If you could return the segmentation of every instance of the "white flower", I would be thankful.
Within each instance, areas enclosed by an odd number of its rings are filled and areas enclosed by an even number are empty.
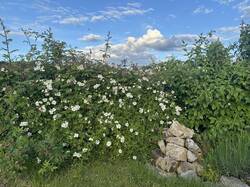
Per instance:
[[[134,131],[131,127],[130,132],[132,133]]]
[[[180,116],[178,115],[180,115],[180,111],[182,111],[181,107],[177,106],[175,108],[176,111],[176,115]]]
[[[83,148],[82,151],[84,153],[85,153],[89,150],[87,148]]]
[[[131,93],[127,93],[126,96],[126,97],[131,98],[133,98],[133,95]]]
[[[129,123],[126,122],[125,125],[127,128],[129,125]]]
[[[80,106],[78,105],[74,105],[76,106],[71,106],[71,110],[74,111],[78,111],[80,108]]]
[[[92,139],[90,136],[89,141],[93,141],[93,137]]]
[[[120,123],[119,125],[118,123],[116,126],[117,129],[120,129],[121,127]]]
[[[123,135],[120,139],[120,142],[123,143],[125,142],[125,137]]]
[[[135,132],[136,137],[139,133],[137,132]]]
[[[131,103],[135,106],[137,105],[137,102],[135,102]]]
[[[140,108],[139,111],[139,113],[143,113],[144,109],[143,111],[143,108]]]
[[[81,158],[80,157],[82,156],[81,153],[74,152],[73,157]]]
[[[122,153],[122,149],[119,149],[118,152],[120,155]]]
[[[96,88],[100,87],[100,84],[97,84],[93,86],[94,89],[98,89]]]
[[[98,74],[97,78],[98,76],[98,79],[102,80],[104,77],[100,74]]]
[[[48,101],[47,98],[43,98],[42,100],[43,102],[47,102]]]
[[[33,133],[29,132],[28,131],[27,136],[31,137],[29,136],[32,136],[32,134]]]
[[[74,136],[72,137],[77,138],[79,137],[79,134],[78,133],[74,133]]]
[[[162,103],[160,103],[159,106],[161,107],[162,111],[165,111],[166,109],[166,105],[165,105]]]
[[[162,119],[160,122],[161,125],[165,123],[164,122]]]
[[[38,157],[36,157],[38,165],[39,164],[41,163],[41,159]]]
[[[56,105],[57,102],[54,100],[52,101],[52,105]]]
[[[137,159],[137,156],[134,156],[132,157],[134,161],[135,160]]]
[[[112,141],[108,141],[106,144],[107,147],[110,147],[112,143],[110,142]]]
[[[28,122],[21,122],[19,126],[22,127],[28,126]]]
[[[99,145],[100,143],[99,139],[98,141],[97,139],[95,142],[96,145]]]
[[[62,123],[61,126],[63,128],[68,128],[68,124],[70,124],[66,121]]]

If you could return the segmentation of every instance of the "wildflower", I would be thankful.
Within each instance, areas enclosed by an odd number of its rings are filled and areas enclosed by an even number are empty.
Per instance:
[[[132,157],[134,161],[135,160],[137,159],[137,156],[134,156]]]
[[[73,157],[81,158],[80,157],[82,156],[81,153],[74,152]]]
[[[80,65],[76,68],[79,70],[84,70],[84,69],[83,65]]]
[[[119,149],[118,152],[120,155],[122,153],[122,149]]]
[[[121,127],[120,123],[119,125],[118,123],[116,126],[117,129],[120,129]]]
[[[84,153],[85,153],[89,150],[87,148],[83,148],[82,151]]]
[[[139,134],[136,130],[135,135],[137,136]]]
[[[166,109],[166,105],[165,105],[162,103],[160,103],[159,106],[161,107],[162,111],[165,111]]]
[[[68,122],[66,121],[62,123],[61,126],[63,128],[68,128]]]
[[[139,113],[143,113],[144,110],[141,108],[139,109]]]
[[[28,122],[21,122],[20,125],[20,127],[23,127],[28,126]]]
[[[100,74],[96,77],[98,77],[98,79],[103,80],[105,78]]]
[[[74,137],[73,135],[74,138],[79,138],[79,134],[78,133],[74,133]]]
[[[131,93],[127,93],[126,96],[126,97],[131,98],[133,98],[133,95]]]
[[[78,105],[74,105],[76,106],[71,106],[71,110],[74,111],[78,111],[80,108],[80,106]]]
[[[131,127],[130,132],[132,133],[134,131]]]
[[[52,101],[52,105],[56,105],[57,102],[54,100]]]
[[[112,141],[108,141],[106,144],[107,147],[110,147],[112,143],[110,142]]]
[[[162,121],[161,119],[160,124],[163,125],[164,123],[163,119]]]
[[[98,141],[97,139],[95,142],[96,145],[99,145],[100,143],[99,139]]]
[[[137,105],[137,102],[135,102],[131,103],[135,106]]]
[[[41,159],[38,157],[36,157],[37,163],[40,164],[41,163]]]
[[[33,133],[29,132],[28,131],[27,136],[31,137],[29,136],[32,136],[32,134]]]
[[[120,142],[123,143],[125,142],[125,137],[123,135],[120,139]]]
[[[178,115],[180,115],[180,111],[182,111],[181,107],[177,106],[175,108],[176,111],[176,115],[180,116]]]
[[[100,87],[100,84],[97,84],[93,86],[94,89],[98,89],[96,88]]]

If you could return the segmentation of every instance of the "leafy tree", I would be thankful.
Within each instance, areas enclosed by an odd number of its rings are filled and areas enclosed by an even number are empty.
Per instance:
[[[241,25],[241,30],[239,42],[239,47],[240,57],[244,60],[250,60],[250,24],[245,24],[244,21]]]

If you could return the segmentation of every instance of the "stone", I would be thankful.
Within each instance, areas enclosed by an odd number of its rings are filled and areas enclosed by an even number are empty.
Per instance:
[[[166,146],[164,140],[160,140],[159,142],[158,140],[158,145],[162,153],[165,153],[166,151]]]
[[[163,177],[169,178],[176,177],[177,177],[177,174],[174,172],[166,172],[160,171],[159,174],[160,175]]]
[[[165,155],[170,157],[177,161],[187,161],[187,149],[183,147],[176,145],[172,143],[168,143],[166,147],[166,151]]]
[[[195,167],[196,172],[198,176],[202,176],[202,175],[204,171],[204,169],[202,165],[197,162],[195,162],[191,164]]]
[[[185,140],[181,138],[177,137],[170,137],[166,138],[166,140],[167,143],[172,143],[178,145],[182,147],[184,147],[185,143]]]
[[[188,171],[181,173],[179,176],[185,179],[199,179],[199,178],[194,170],[188,170]]]
[[[156,149],[152,151],[152,154],[153,160],[156,160],[160,157],[164,157],[164,156],[160,149]]]
[[[231,177],[221,176],[220,180],[221,184],[222,184],[227,187],[249,187],[248,185],[243,182],[239,179],[234,177]]]
[[[185,143],[185,147],[190,151],[196,155],[196,157],[199,157],[197,158],[201,157],[202,152],[198,145],[191,139],[187,138],[189,139],[186,139]]]
[[[194,165],[188,162],[180,162],[179,167],[178,166],[177,171],[178,175],[182,175],[181,174],[186,172],[190,170],[195,171],[196,171],[196,169]]]
[[[187,158],[188,162],[192,162],[191,163],[197,160],[198,159],[195,154],[194,154],[190,151],[188,149],[187,154]]]
[[[173,121],[172,125],[170,127],[167,132],[173,136],[181,138],[192,138],[194,134],[194,131],[193,130],[186,127],[182,125],[178,122],[177,121]]]
[[[170,157],[164,157],[166,158],[159,157],[156,161],[156,166],[163,170],[167,172],[174,172],[176,169],[178,165],[178,162],[173,159]]]

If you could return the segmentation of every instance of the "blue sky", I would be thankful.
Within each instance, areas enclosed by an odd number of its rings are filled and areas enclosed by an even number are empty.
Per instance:
[[[72,45],[86,51],[91,48],[98,58],[100,49],[102,49],[105,36],[109,30],[112,35],[112,61],[119,61],[124,58],[140,63],[147,63],[151,58],[163,59],[172,55],[182,57],[181,40],[191,42],[201,33],[206,33],[212,30],[217,30],[216,35],[223,42],[227,44],[238,39],[239,35],[239,25],[242,19],[249,23],[250,18],[250,0],[133,0],[87,0],[8,0],[0,0],[0,16],[5,22],[6,26],[12,30],[11,34],[14,42],[13,48],[21,48],[20,52],[24,52],[26,48],[22,42],[24,38],[19,27],[30,28],[41,31],[51,27],[57,39],[63,40]]]

